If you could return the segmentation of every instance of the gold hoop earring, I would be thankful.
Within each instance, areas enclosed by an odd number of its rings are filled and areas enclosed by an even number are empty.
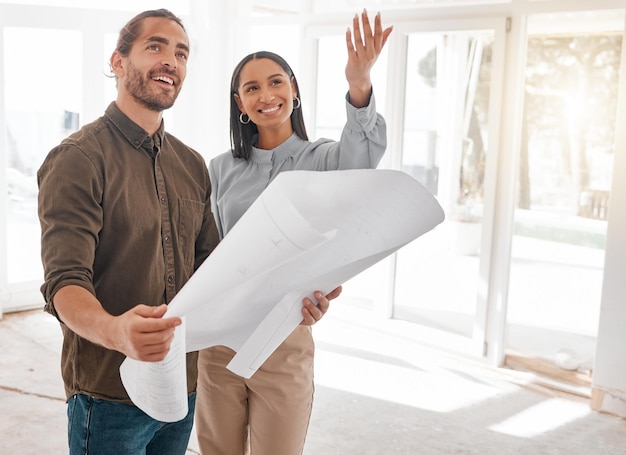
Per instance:
[[[296,96],[293,100],[293,109],[297,109],[300,108],[301,104],[301,103],[300,99]]]
[[[250,121],[250,119],[248,115],[243,113],[240,113],[239,119],[240,123],[244,124],[244,125],[249,123]],[[243,116],[246,115],[247,119],[245,122]]]

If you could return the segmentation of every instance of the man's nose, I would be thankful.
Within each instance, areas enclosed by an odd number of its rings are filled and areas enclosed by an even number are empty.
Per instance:
[[[170,57],[165,57],[162,61],[162,65],[173,69],[177,69],[178,63],[175,56],[168,56]]]

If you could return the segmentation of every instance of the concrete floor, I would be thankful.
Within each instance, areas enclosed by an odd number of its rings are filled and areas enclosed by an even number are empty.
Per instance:
[[[623,455],[626,451],[626,420],[591,411],[587,399],[538,386],[529,374],[485,367],[478,362],[429,347],[416,338],[416,326],[399,321],[377,321],[367,317],[355,317],[354,311],[338,303],[314,329],[317,346],[316,363],[316,398],[304,455],[477,454],[512,454]],[[59,369],[60,330],[55,319],[39,310],[5,314],[0,324],[0,455],[67,454],[65,407]],[[187,453],[198,453],[194,434]]]

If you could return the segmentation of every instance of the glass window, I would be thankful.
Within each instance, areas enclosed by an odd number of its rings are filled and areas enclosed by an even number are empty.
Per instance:
[[[37,193],[36,172],[49,150],[79,126],[82,98],[82,34],[74,31],[48,30],[25,28],[4,28],[4,65],[5,97],[4,104],[6,124],[6,143],[8,195],[7,231],[8,235],[8,283],[18,283],[34,280],[42,282],[43,276],[39,250],[40,240],[40,231],[37,213]],[[48,51],[52,49],[63,49],[62,54]]]
[[[324,138],[339,140],[343,128],[346,122],[345,96],[348,90],[348,85],[345,75],[345,66],[347,62],[347,53],[345,35],[321,37],[318,42],[318,58],[317,67],[315,131],[308,130],[309,138],[313,140]],[[373,309],[373,299],[377,298],[381,289],[385,289],[387,274],[383,272],[385,265],[382,261],[353,278],[343,285],[344,295],[349,296],[353,304],[368,309]],[[371,76],[376,102],[377,111],[385,116],[386,91],[386,77],[388,53],[386,45],[372,69]]]
[[[346,120],[345,97],[349,87],[345,77],[345,68],[347,61],[347,53],[345,35],[339,36],[328,36],[320,38],[318,42],[318,48],[316,116],[316,130],[312,136],[317,139],[323,137],[338,140]],[[371,76],[376,102],[377,111],[385,116],[386,88],[387,54],[388,49],[386,45],[372,69]]]
[[[464,337],[473,338],[477,304],[485,163],[489,156],[488,139],[489,106],[492,65],[492,51],[495,35],[494,31],[473,30],[411,34],[408,41],[404,127],[402,154],[402,170],[418,180],[437,197],[447,216],[442,225],[419,238],[399,251],[397,257],[394,317],[407,320]]]
[[[300,61],[300,42],[299,38],[301,33],[299,25],[272,25],[270,26],[255,26],[250,28],[250,39],[249,52],[264,51],[274,52],[284,58],[292,68],[298,77]],[[244,55],[235,58],[238,63]],[[285,39],[285,37],[293,37],[293,39]]]
[[[512,251],[508,304],[508,341],[510,350],[548,360],[552,365],[558,354],[571,357],[568,362],[574,367],[592,369],[601,299],[609,192],[613,165],[622,32],[605,31],[606,21],[623,24],[623,12],[597,15],[587,13],[530,17],[526,60],[524,113],[518,179],[518,195]]]

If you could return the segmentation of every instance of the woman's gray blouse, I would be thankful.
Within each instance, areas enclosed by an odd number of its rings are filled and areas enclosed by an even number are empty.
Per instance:
[[[386,125],[383,117],[376,112],[374,95],[372,94],[368,107],[356,108],[350,104],[346,98],[347,122],[342,132],[340,140],[320,139],[314,142],[302,140],[295,133],[273,150],[263,150],[253,147],[249,160],[234,157],[230,151],[217,156],[210,161],[209,171],[212,188],[211,205],[221,239],[225,236],[268,185],[280,172],[295,170],[310,170],[317,171],[376,168],[386,150]]]

